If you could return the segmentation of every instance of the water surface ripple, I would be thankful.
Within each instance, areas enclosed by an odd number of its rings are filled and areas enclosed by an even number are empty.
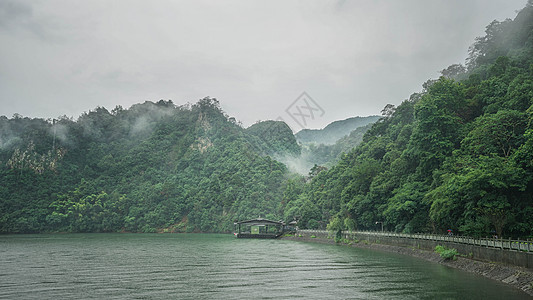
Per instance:
[[[413,258],[399,255],[341,246],[325,245],[282,240],[255,240],[235,239],[232,235],[188,234],[58,234],[54,235],[14,235],[0,236],[0,298],[5,299],[287,299],[520,299],[529,299],[526,294],[497,282],[458,270]]]

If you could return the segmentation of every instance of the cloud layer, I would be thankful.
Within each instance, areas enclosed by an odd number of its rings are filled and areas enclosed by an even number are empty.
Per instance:
[[[10,116],[16,113],[32,117],[76,116],[99,105],[111,109],[117,105],[127,106],[147,100],[171,99],[177,104],[195,101],[206,96],[216,97],[229,114],[249,125],[258,120],[282,118],[290,123],[291,119],[284,110],[305,90],[325,111],[324,116],[308,122],[311,128],[321,127],[334,120],[352,116],[378,114],[387,103],[398,104],[412,93],[418,91],[425,80],[438,77],[438,71],[454,63],[462,63],[466,57],[468,47],[491,20],[513,18],[525,4],[525,0],[464,1],[454,0],[416,1],[189,1],[18,1],[2,0],[0,4],[0,73],[0,115]],[[290,124],[297,132],[298,124]]]

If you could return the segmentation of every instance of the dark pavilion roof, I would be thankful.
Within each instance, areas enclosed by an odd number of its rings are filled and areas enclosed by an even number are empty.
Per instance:
[[[243,221],[237,222],[234,224],[256,225],[284,225],[284,222],[279,221],[275,221],[259,218],[256,219],[254,219]]]

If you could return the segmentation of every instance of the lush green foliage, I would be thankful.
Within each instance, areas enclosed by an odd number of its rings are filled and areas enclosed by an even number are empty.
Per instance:
[[[97,108],[74,121],[65,117],[55,120],[30,119],[16,115],[11,119],[0,117],[0,232],[35,232],[58,231],[87,232],[126,231],[208,231],[226,232],[231,230],[233,221],[261,216],[272,219],[299,220],[299,226],[305,228],[327,228],[333,231],[382,228],[400,232],[430,232],[445,233],[447,229],[463,234],[478,236],[490,235],[532,237],[533,231],[533,0],[511,21],[493,22],[471,48],[467,66],[453,65],[442,71],[443,77],[425,82],[423,92],[416,93],[396,107],[388,104],[383,111],[383,117],[366,132],[360,145],[350,151],[339,143],[339,150],[326,149],[323,154],[328,160],[342,152],[337,164],[328,169],[315,164],[308,177],[289,174],[286,166],[270,157],[298,156],[300,149],[286,124],[272,121],[262,122],[245,129],[222,112],[216,100],[206,98],[193,105],[177,107],[170,101],[148,102],[125,109],[118,107],[110,112],[104,108]],[[319,154],[320,146],[312,150]]]
[[[437,253],[443,258],[447,260],[451,259],[456,261],[458,253],[456,249],[452,248],[451,249],[444,246],[438,245],[435,248],[435,252]]]
[[[0,232],[35,232],[58,231],[81,232],[136,231],[148,232],[163,231],[209,231],[225,232],[233,230],[233,221],[261,216],[276,219],[283,217],[282,193],[286,182],[287,170],[285,166],[263,154],[283,152],[297,153],[299,149],[291,130],[284,124],[268,124],[269,131],[258,131],[259,123],[246,131],[221,111],[216,100],[207,98],[191,106],[177,107],[170,101],[148,102],[136,105],[127,110],[118,107],[110,112],[103,107],[82,115],[76,122],[65,117],[55,121],[17,117],[11,119],[0,117],[0,212]]]
[[[456,64],[444,70],[442,78],[425,82],[423,92],[414,94],[398,106],[387,105],[383,111],[383,117],[365,134],[362,144],[343,156],[337,164],[329,170],[316,174],[310,183],[301,186],[293,181],[290,192],[284,194],[289,210],[285,210],[285,217],[298,214],[302,226],[324,228],[337,218],[359,229],[379,229],[382,221],[387,230],[403,232],[431,232],[444,233],[450,228],[463,234],[478,236],[492,235],[533,236],[533,68],[533,6],[531,0],[514,21],[494,22],[487,27],[486,36],[477,39],[472,47],[467,69]],[[301,194],[294,194],[295,186],[302,190]]]
[[[246,129],[246,132],[255,138],[253,140],[258,148],[262,150],[263,153],[270,155],[284,155],[286,154],[294,156],[300,155],[301,150],[299,146],[297,145],[296,140],[289,126],[285,123],[281,121],[262,121],[254,124]]]

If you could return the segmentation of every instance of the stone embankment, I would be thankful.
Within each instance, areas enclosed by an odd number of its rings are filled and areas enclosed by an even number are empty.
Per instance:
[[[358,236],[363,238],[358,240],[355,235],[349,236],[340,243],[349,246],[403,254],[448,266],[454,268],[481,275],[485,277],[505,283],[521,290],[533,296],[533,269],[516,266],[499,262],[482,261],[470,258],[468,254],[472,257],[471,253],[463,253],[460,250],[456,260],[446,260],[441,257],[431,249],[422,249],[418,243],[418,247],[405,245],[405,241],[400,245],[394,240],[368,238],[367,234]],[[331,244],[336,244],[333,237],[324,231],[320,232],[313,232],[299,231],[296,235],[282,237],[285,239],[308,242]]]

